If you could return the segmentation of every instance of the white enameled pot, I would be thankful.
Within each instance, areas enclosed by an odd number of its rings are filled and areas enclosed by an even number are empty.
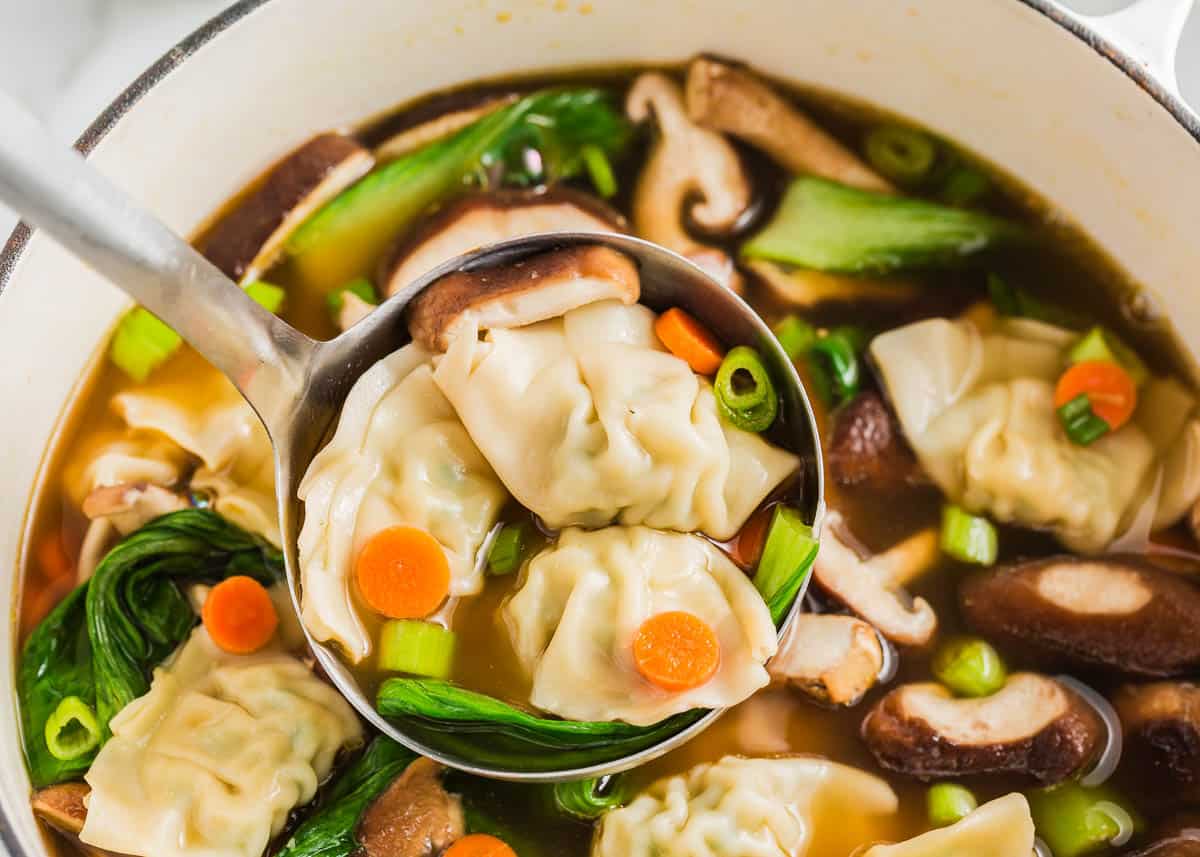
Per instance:
[[[1169,73],[1173,57],[1166,39],[1187,12],[1181,0],[1141,0],[1121,26],[1099,21],[1104,39],[1046,0],[361,0],[243,0],[173,50],[116,101],[80,141],[103,172],[185,234],[265,166],[318,130],[349,124],[424,92],[475,79],[565,67],[679,62],[702,50],[743,58],[774,75],[880,105],[962,143],[1019,177],[1110,252],[1173,321],[1192,354],[1200,351],[1200,121],[1178,101]],[[11,609],[0,613],[0,686],[13,688],[18,557],[39,466],[64,405],[125,299],[45,238],[17,231],[0,260],[0,588],[10,595]],[[31,857],[45,853],[28,806],[28,785],[18,743],[16,701],[11,690],[0,705],[0,832],[11,854]],[[1110,42],[1124,32],[1147,63],[1130,61]]]

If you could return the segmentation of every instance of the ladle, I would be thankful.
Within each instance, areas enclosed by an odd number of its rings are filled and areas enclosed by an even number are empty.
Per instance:
[[[749,344],[758,347],[781,391],[783,419],[794,436],[791,447],[803,456],[801,513],[818,527],[823,509],[820,453],[813,414],[794,367],[760,318],[746,303],[684,258],[646,241],[623,235],[561,233],[532,236],[490,247],[445,263],[388,300],[343,334],[327,342],[312,340],[263,308],[184,240],[123,193],[73,150],[53,141],[37,121],[5,94],[0,93],[0,199],[169,325],[234,384],[264,422],[274,448],[277,499],[288,580],[297,607],[300,599],[296,540],[302,511],[296,497],[298,483],[336,420],[348,391],[365,370],[409,341],[403,313],[410,298],[449,272],[509,264],[533,254],[568,245],[601,243],[629,255],[639,267],[643,303],[655,309],[680,306],[707,324],[724,344]],[[599,766],[530,772],[503,769],[441,751],[405,733],[379,715],[350,670],[330,647],[309,638],[324,671],[369,722],[415,751],[471,773],[512,780],[559,781],[606,774],[636,766],[690,739],[721,713],[715,711],[655,746]],[[793,615],[803,600],[803,590],[792,606]]]

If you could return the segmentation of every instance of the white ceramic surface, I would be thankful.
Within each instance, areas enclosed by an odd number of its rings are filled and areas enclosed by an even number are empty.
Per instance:
[[[1034,7],[1014,0],[870,0],[834,3],[807,0],[443,0],[433,3],[386,0],[271,0],[263,5],[247,0],[232,16],[241,20],[211,41],[197,38],[178,53],[195,52],[148,90],[139,89],[133,105],[104,135],[93,155],[99,167],[179,230],[188,231],[264,165],[319,129],[348,123],[417,94],[462,81],[523,70],[642,61],[678,61],[704,49],[742,57],[774,74],[881,104],[963,143],[1022,177],[1067,216],[1076,220],[1152,292],[1194,350],[1200,343],[1200,299],[1194,286],[1200,266],[1200,144],[1178,120],[1112,62]],[[64,400],[123,302],[120,295],[48,242],[35,235],[20,254],[0,300],[0,469],[7,490],[0,494],[0,587],[11,594],[30,486]],[[30,855],[43,853],[27,805],[27,784],[15,735],[15,701],[10,693],[0,708],[0,797],[12,841]],[[0,662],[0,686],[12,687],[13,613],[0,613],[0,636],[10,647]]]

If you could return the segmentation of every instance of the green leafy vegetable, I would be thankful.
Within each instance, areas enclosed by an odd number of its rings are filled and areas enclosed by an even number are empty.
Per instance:
[[[753,581],[768,606],[773,620],[778,625],[784,620],[807,579],[818,550],[818,541],[813,535],[811,527],[802,520],[798,511],[781,503],[775,507],[761,557]]]
[[[540,90],[485,116],[450,137],[432,143],[384,165],[338,195],[306,220],[286,241],[285,252],[311,282],[332,285],[366,274],[394,238],[428,209],[472,183],[530,185],[565,180],[581,174],[587,168],[584,151],[589,145],[607,157],[618,154],[630,139],[631,127],[607,90],[585,87]]]
[[[178,584],[216,582],[230,575],[248,575],[268,585],[283,577],[282,557],[275,549],[208,510],[187,509],[159,517],[119,543],[102,561],[89,582],[76,588],[35,630],[23,648],[18,681],[25,753],[34,785],[40,787],[78,777],[91,764],[96,747],[69,761],[55,758],[46,743],[47,723],[67,697],[76,697],[94,712],[102,742],[109,737],[108,723],[119,710],[149,689],[150,672],[185,639],[198,620]]]
[[[1094,412],[1088,394],[1081,393],[1057,409],[1057,413],[1061,424],[1069,439],[1076,445],[1085,446],[1089,445],[1108,433],[1111,428],[1108,423]]]
[[[591,181],[597,193],[604,198],[609,198],[615,195],[618,189],[618,185],[607,154],[603,148],[594,144],[587,144],[580,150]]]
[[[88,754],[99,745],[101,738],[99,725],[94,712],[90,706],[78,697],[73,696],[64,698],[47,720],[44,731],[46,744],[51,754],[60,761],[70,761]]]
[[[995,563],[998,552],[998,538],[995,528],[987,518],[972,515],[957,505],[948,504],[943,509],[940,546],[943,553],[961,561],[987,566]]]
[[[1028,240],[1026,231],[1018,224],[991,216],[914,199],[851,188],[815,177],[802,177],[792,181],[772,221],[744,245],[742,253],[749,258],[760,258],[824,271],[851,274],[886,274],[908,269],[953,265],[992,246]]]
[[[718,409],[728,422],[739,429],[749,432],[763,432],[773,424],[778,414],[778,396],[768,371],[757,351],[747,346],[737,346],[726,354],[717,372],[713,386]]]
[[[582,820],[594,820],[627,803],[630,797],[630,780],[620,775],[552,784],[552,791],[554,810]]]
[[[562,720],[533,715],[491,697],[436,679],[390,678],[383,683],[377,696],[377,708],[382,715],[402,722],[406,729],[430,746],[492,764],[500,764],[527,771],[533,771],[598,764],[653,746],[699,719],[705,711],[685,712],[645,728],[618,722],[593,722]]]
[[[360,846],[355,837],[360,818],[373,801],[399,776],[416,757],[412,752],[387,737],[377,737],[357,760],[341,773],[310,816],[302,823],[276,857],[350,857],[358,852]]]
[[[379,669],[437,678],[446,678],[450,674],[456,647],[456,636],[454,632],[435,624],[419,620],[390,620],[384,624],[381,634],[378,661]]]
[[[930,136],[914,129],[893,125],[877,126],[869,132],[865,141],[865,152],[870,165],[886,178],[900,185],[915,186],[929,178],[937,161],[937,145]]]

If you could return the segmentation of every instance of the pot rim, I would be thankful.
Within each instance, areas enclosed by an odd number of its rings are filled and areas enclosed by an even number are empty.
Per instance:
[[[134,105],[154,87],[210,41],[271,0],[237,0],[173,46],[123,90],[116,97],[81,134],[75,143],[75,148],[87,156]],[[1140,62],[1048,0],[1017,0],[1043,15],[1094,50],[1125,74],[1170,114],[1188,134],[1200,145],[1200,113],[1195,112],[1179,97],[1168,91]],[[8,285],[34,230],[19,221],[0,250],[0,293]],[[0,844],[11,857],[29,857],[21,849],[5,811],[0,807]]]

